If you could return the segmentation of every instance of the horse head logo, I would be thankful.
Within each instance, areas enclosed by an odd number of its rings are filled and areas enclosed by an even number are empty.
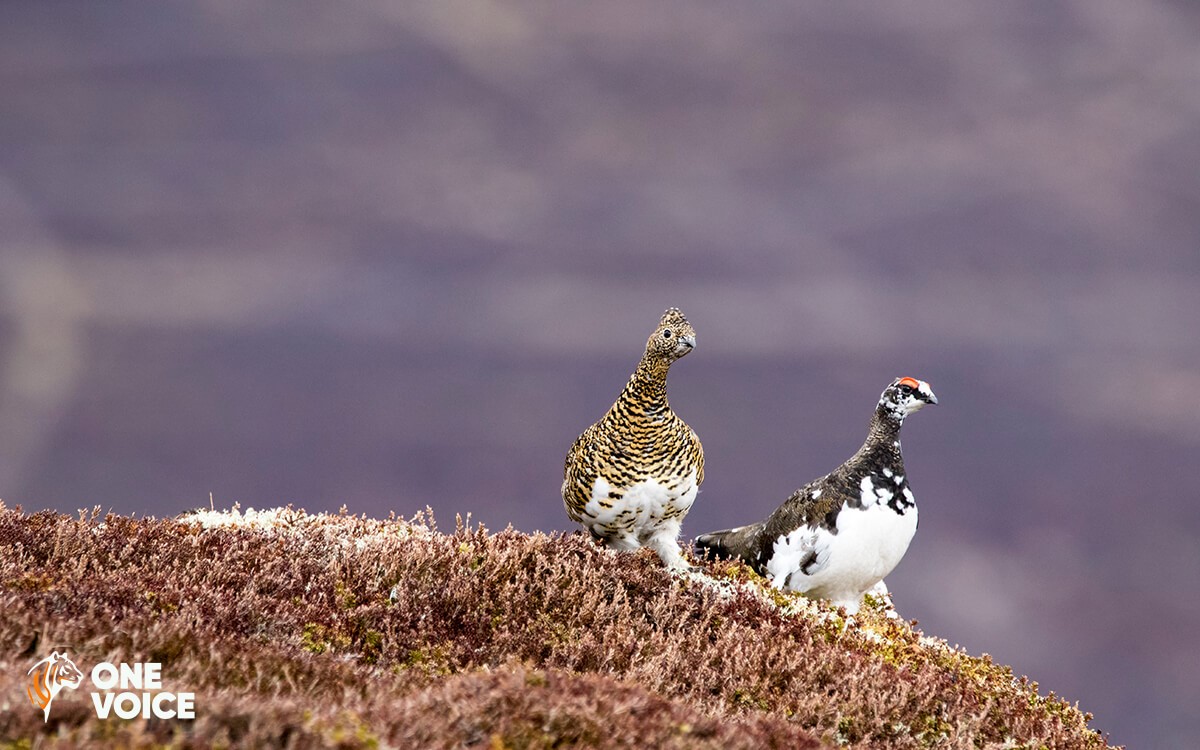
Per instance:
[[[64,652],[53,651],[51,655],[36,663],[27,673],[30,677],[27,683],[27,694],[31,702],[35,707],[44,711],[44,720],[48,721],[52,701],[65,686],[75,690],[82,682],[83,674]]]

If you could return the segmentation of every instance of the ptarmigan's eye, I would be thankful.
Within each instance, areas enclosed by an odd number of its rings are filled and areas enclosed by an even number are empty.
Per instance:
[[[664,330],[662,334],[663,338],[667,339],[671,338],[672,334],[673,333],[669,330]]]

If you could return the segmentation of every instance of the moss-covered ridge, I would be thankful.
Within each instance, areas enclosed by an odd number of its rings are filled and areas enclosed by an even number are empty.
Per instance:
[[[708,564],[707,577],[671,578],[649,553],[616,555],[596,548],[586,537],[487,531],[460,523],[453,533],[440,533],[428,513],[408,522],[294,511],[202,513],[183,520],[24,513],[0,507],[0,743],[88,746],[100,740],[136,746],[281,745],[480,747],[648,746],[683,747],[816,747],[820,746],[1102,748],[1105,740],[1086,725],[1091,717],[988,660],[963,653],[871,610],[847,624],[835,610],[768,589],[742,565]],[[24,698],[23,675],[44,652],[65,644],[80,661],[159,661],[166,683],[196,693],[197,719],[191,722],[98,721],[84,694],[62,694],[46,724]]]

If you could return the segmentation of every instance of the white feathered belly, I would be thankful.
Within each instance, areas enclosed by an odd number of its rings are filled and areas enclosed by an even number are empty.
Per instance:
[[[861,509],[843,508],[837,518],[838,533],[804,527],[776,540],[772,558],[768,563],[768,574],[774,585],[815,597],[829,599],[839,604],[858,601],[864,593],[888,575],[902,559],[917,528],[917,509],[914,505],[902,515],[885,504],[879,503]],[[810,551],[816,551],[817,558],[811,567],[812,575],[806,575],[798,568]]]
[[[630,541],[636,540],[641,543],[668,524],[678,526],[696,499],[698,488],[696,481],[697,474],[694,469],[687,476],[666,480],[646,479],[624,489],[612,487],[604,478],[598,478],[593,485],[591,497],[585,506],[582,522],[600,536],[606,538],[625,537]],[[621,498],[611,498],[610,493],[615,489],[621,494]]]

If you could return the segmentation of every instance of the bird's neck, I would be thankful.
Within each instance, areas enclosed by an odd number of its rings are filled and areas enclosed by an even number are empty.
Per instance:
[[[633,416],[657,417],[670,412],[667,398],[666,381],[670,362],[663,359],[644,357],[631,377],[618,402]]]
[[[903,463],[900,440],[900,433],[904,417],[880,405],[872,416],[866,440],[858,454],[864,458],[869,458],[874,462],[894,468],[901,468]]]

